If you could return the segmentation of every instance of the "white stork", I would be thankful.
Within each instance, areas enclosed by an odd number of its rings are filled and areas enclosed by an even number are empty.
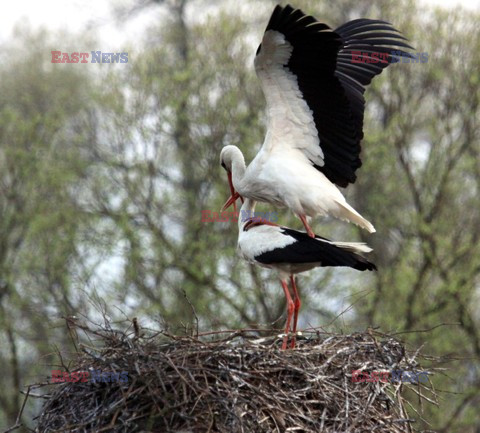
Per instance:
[[[286,349],[293,314],[293,336],[291,347],[295,348],[295,336],[297,328],[298,314],[301,304],[295,281],[295,274],[310,270],[315,267],[338,266],[350,267],[361,271],[368,270],[376,270],[376,266],[358,254],[372,251],[365,243],[333,242],[327,239],[316,236],[312,239],[307,233],[298,231],[261,219],[241,217],[253,215],[256,205],[255,201],[247,198],[242,206],[238,223],[239,228],[238,247],[241,256],[248,261],[267,268],[273,268],[279,270],[281,282],[287,301],[287,318],[282,349]],[[293,299],[290,293],[286,278],[290,278],[293,294]]]
[[[370,232],[375,232],[374,226],[348,204],[337,186],[344,187],[356,180],[355,171],[361,166],[360,143],[363,137],[364,97],[365,86],[388,65],[398,59],[390,53],[394,50],[397,55],[409,55],[400,48],[411,48],[397,30],[385,21],[362,19],[350,21],[334,30],[299,10],[288,5],[275,7],[256,55],[254,65],[266,99],[268,127],[263,146],[247,168],[242,152],[236,146],[228,145],[221,150],[220,163],[227,171],[232,195],[225,204],[223,210],[232,205],[239,196],[291,209],[301,219],[310,237],[315,236],[307,221],[307,216],[330,215],[354,223]]]

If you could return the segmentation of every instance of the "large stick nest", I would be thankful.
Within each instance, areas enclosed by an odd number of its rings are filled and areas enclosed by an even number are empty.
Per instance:
[[[436,400],[429,383],[353,383],[352,370],[387,371],[397,369],[423,371],[416,361],[417,354],[408,354],[403,344],[395,339],[372,331],[347,335],[312,332],[301,337],[295,350],[280,351],[281,339],[275,336],[263,338],[246,331],[231,332],[221,339],[219,334],[200,337],[140,336],[138,328],[131,333],[106,328],[94,330],[86,326],[76,325],[88,335],[89,344],[81,344],[68,371],[128,372],[128,382],[70,382],[41,385],[49,390],[41,413],[37,418],[37,432],[209,432],[284,432],[288,431],[311,432],[411,432],[414,419],[409,418],[406,411],[405,389],[411,389],[410,397]]]

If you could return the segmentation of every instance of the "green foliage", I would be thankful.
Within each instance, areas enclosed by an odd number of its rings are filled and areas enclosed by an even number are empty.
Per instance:
[[[64,334],[53,331],[52,321],[60,316],[85,311],[78,301],[80,297],[72,294],[73,280],[80,277],[77,268],[82,228],[87,219],[78,203],[81,180],[86,174],[88,162],[82,155],[82,144],[87,138],[80,127],[88,128],[84,121],[91,103],[85,90],[92,86],[92,80],[80,71],[52,68],[38,60],[39,47],[47,50],[46,34],[31,35],[27,32],[16,36],[30,48],[22,50],[23,56],[11,56],[5,51],[0,71],[0,181],[0,363],[11,367],[0,379],[0,386],[4,391],[0,400],[3,414],[0,420],[13,422],[21,404],[19,391],[27,376],[39,371],[38,357],[51,361],[51,345],[63,346],[66,340]]]

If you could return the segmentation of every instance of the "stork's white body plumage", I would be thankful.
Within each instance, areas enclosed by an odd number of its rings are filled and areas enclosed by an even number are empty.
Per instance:
[[[305,216],[329,215],[354,223],[371,232],[375,231],[374,226],[348,204],[336,185],[344,187],[356,180],[355,171],[360,165],[360,142],[363,137],[364,87],[392,61],[391,50],[409,46],[402,41],[403,37],[389,24],[382,21],[362,19],[349,22],[334,30],[288,5],[276,7],[271,17],[255,59],[255,69],[266,99],[267,113],[267,133],[262,148],[247,169],[241,152],[236,146],[225,146],[222,150],[220,160],[232,177],[231,189],[236,191],[240,196],[289,208],[301,218],[310,236],[314,236],[306,220]],[[379,64],[366,63],[352,64],[354,49],[384,54],[384,61]]]
[[[268,141],[275,140],[268,135],[266,143],[245,171],[244,176],[239,179],[233,171],[233,184],[236,191],[243,197],[248,197],[261,202],[266,202],[281,207],[287,207],[298,216],[304,215],[312,217],[330,215],[343,220],[352,222],[371,232],[375,232],[373,225],[359,214],[356,210],[347,203],[345,198],[338,188],[321,172],[315,169],[304,154],[298,150],[279,145],[271,145]]]

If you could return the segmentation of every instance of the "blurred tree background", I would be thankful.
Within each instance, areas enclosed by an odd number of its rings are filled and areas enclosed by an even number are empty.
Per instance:
[[[57,349],[72,350],[63,317],[98,318],[104,309],[114,321],[137,317],[142,325],[166,329],[173,333],[192,332],[198,318],[200,331],[234,328],[279,328],[283,322],[284,300],[274,274],[242,262],[236,255],[237,224],[201,222],[201,210],[218,211],[228,194],[226,177],[218,162],[219,151],[226,143],[240,146],[250,161],[263,141],[265,116],[263,96],[253,70],[254,55],[275,1],[247,1],[232,9],[233,3],[202,0],[137,1],[116,10],[123,21],[144,10],[159,14],[159,24],[146,29],[142,41],[131,41],[128,64],[92,66],[50,63],[50,50],[78,51],[80,46],[95,47],[93,39],[57,34],[20,28],[0,55],[0,366],[0,426],[13,426],[22,403],[24,386],[48,376]],[[478,408],[480,404],[480,318],[478,309],[480,276],[480,43],[479,12],[421,8],[414,1],[382,2],[343,0],[335,2],[300,0],[293,4],[334,27],[360,16],[387,20],[404,33],[418,52],[428,52],[428,63],[402,63],[389,67],[366,92],[367,105],[363,159],[357,183],[345,192],[351,204],[376,225],[377,233],[370,236],[340,221],[316,219],[314,226],[320,234],[339,240],[363,240],[374,248],[371,258],[380,270],[373,276],[349,270],[316,270],[298,279],[303,301],[301,325],[350,332],[371,326],[385,332],[398,333],[412,347],[446,360],[447,374],[433,377],[434,386],[442,390],[440,406],[422,407],[417,429],[473,433],[480,431]],[[281,221],[300,229],[299,222],[280,209]],[[40,404],[25,411],[23,422],[29,425]],[[336,319],[351,304],[350,312]]]

